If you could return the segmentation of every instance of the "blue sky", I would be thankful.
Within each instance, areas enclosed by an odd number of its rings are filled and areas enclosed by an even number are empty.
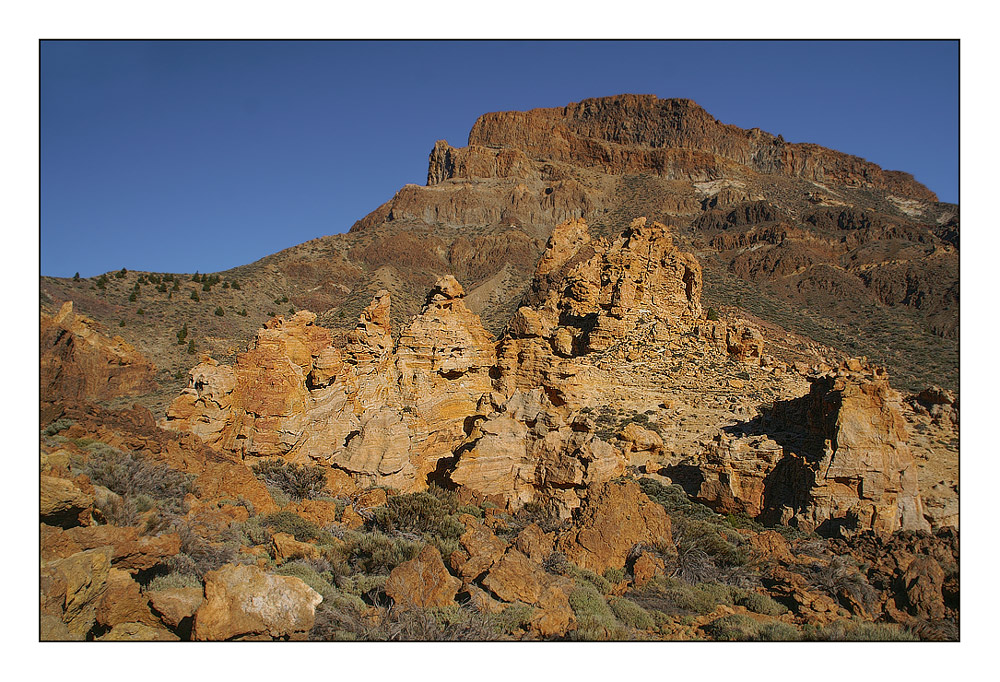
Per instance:
[[[910,172],[946,201],[958,201],[958,42],[783,41],[349,42],[42,42],[41,43],[41,273],[48,276],[89,276],[121,268],[169,272],[213,272],[240,265],[318,236],[339,233],[392,196],[404,183],[425,183],[428,154],[437,138],[462,146],[474,121],[482,112],[558,106],[585,98],[631,92],[693,99],[721,121],[747,128],[759,127],[793,142],[811,142],[863,157],[885,168]]]

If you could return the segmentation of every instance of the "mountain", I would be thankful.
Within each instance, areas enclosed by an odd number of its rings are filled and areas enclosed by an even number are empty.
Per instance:
[[[321,237],[216,275],[225,281],[208,290],[184,274],[179,291],[143,284],[151,273],[109,273],[103,290],[93,278],[78,281],[44,277],[41,281],[42,308],[52,315],[66,299],[146,354],[159,359],[161,384],[173,391],[191,359],[175,337],[186,323],[196,351],[231,360],[270,315],[306,308],[317,313],[319,324],[346,332],[376,291],[385,288],[393,296],[393,321],[398,329],[420,310],[425,292],[445,273],[455,276],[468,293],[467,303],[491,333],[498,334],[513,313],[553,227],[569,218],[585,217],[596,237],[614,235],[640,215],[672,226],[678,244],[692,251],[705,267],[705,305],[721,310],[739,309],[851,355],[864,355],[888,367],[899,386],[917,391],[934,384],[953,390],[958,386],[959,207],[943,203],[906,173],[884,170],[860,158],[809,144],[793,144],[758,129],[746,130],[721,123],[690,100],[625,95],[584,101],[561,108],[485,114],[474,124],[466,147],[455,148],[440,140],[430,154],[427,186],[407,185],[344,234]],[[165,410],[166,391],[154,410]],[[235,280],[241,289],[222,287]]]

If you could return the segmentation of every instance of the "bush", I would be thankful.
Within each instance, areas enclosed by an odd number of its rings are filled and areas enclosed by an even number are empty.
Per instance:
[[[278,489],[294,500],[313,499],[322,496],[326,483],[326,473],[322,468],[306,465],[290,464],[280,460],[266,460],[254,466],[253,471],[256,477],[267,485]]]
[[[178,572],[171,572],[154,576],[145,587],[145,591],[154,591],[179,588],[201,588],[202,584],[197,575],[192,573]]]
[[[61,418],[51,423],[42,430],[42,435],[47,436],[51,436],[62,431],[67,429],[75,423],[74,420],[66,418]]]
[[[603,597],[592,584],[577,582],[578,587],[570,592],[569,601],[577,621],[577,630],[572,633],[573,638],[579,640],[595,641],[627,639],[628,635],[617,620],[608,604]]]
[[[353,572],[376,575],[381,574],[387,575],[397,566],[415,557],[426,544],[400,537],[392,537],[376,530],[371,532],[357,532],[345,534],[347,562]]]
[[[821,627],[811,626],[804,626],[803,631],[805,639],[819,641],[920,641],[913,633],[895,624],[881,623],[874,623],[863,621],[838,621]]]
[[[625,598],[614,598],[608,601],[611,610],[619,622],[627,626],[637,630],[647,630],[653,628],[655,624],[654,619],[641,607],[630,600]]]
[[[741,614],[731,614],[718,619],[705,626],[706,632],[714,639],[718,641],[752,641],[756,638],[759,628],[758,623],[748,616]]]
[[[715,308],[711,307],[707,310],[706,316],[707,320],[712,321],[719,321],[720,318],[719,313]]]
[[[103,486],[124,498],[135,498],[143,494],[158,502],[160,508],[166,511],[176,511],[180,509],[184,496],[193,489],[192,477],[167,466],[147,460],[138,453],[125,453],[102,443],[94,443],[88,447],[91,454],[83,470],[94,484]]]
[[[376,509],[374,519],[376,525],[387,534],[400,533],[416,533],[448,539],[456,539],[464,533],[465,526],[449,513],[449,505],[428,491],[409,494],[392,496],[388,498],[386,505]]]
[[[322,530],[314,523],[290,511],[279,511],[263,517],[262,521],[272,533],[286,533],[294,535],[295,539],[301,542],[321,538]]]
[[[197,291],[193,290],[192,291],[190,295],[191,300],[198,301],[200,301]]]
[[[192,355],[195,353],[195,344],[194,339],[190,339],[189,342],[187,350],[187,354]]]
[[[755,592],[745,592],[734,599],[735,604],[746,608],[747,610],[764,615],[771,616],[779,616],[789,611],[786,607],[767,595]]]

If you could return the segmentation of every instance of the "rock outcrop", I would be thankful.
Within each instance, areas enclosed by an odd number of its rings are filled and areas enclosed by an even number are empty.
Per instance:
[[[104,400],[147,393],[156,389],[156,367],[120,336],[108,337],[95,321],[74,312],[73,301],[66,301],[55,316],[40,315],[40,394],[43,400],[53,400],[61,398],[93,400]]]
[[[868,529],[884,533],[899,530],[929,530],[920,496],[915,462],[907,446],[908,434],[901,413],[901,396],[890,388],[885,371],[853,358],[832,372],[813,377],[809,395],[780,403],[756,425],[755,433],[735,439],[721,434],[700,465],[696,497],[722,511],[747,514],[774,523],[792,524],[830,534],[848,534]]]
[[[315,314],[305,311],[271,320],[232,368],[225,368],[208,359],[191,371],[189,387],[171,404],[164,427],[197,434],[209,444],[250,459],[257,457],[280,457],[290,462],[315,464],[341,469],[360,483],[384,485],[403,491],[423,489],[442,458],[448,458],[465,437],[464,422],[491,386],[490,370],[495,364],[494,344],[477,317],[466,308],[463,289],[452,276],[441,278],[430,293],[422,313],[404,330],[398,342],[393,345],[389,323],[390,295],[381,290],[361,315],[344,348],[333,347],[329,330],[315,325]]]

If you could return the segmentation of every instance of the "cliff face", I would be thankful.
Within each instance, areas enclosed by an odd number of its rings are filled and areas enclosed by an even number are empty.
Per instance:
[[[821,183],[830,182],[850,187],[881,189],[914,200],[936,202],[937,196],[904,172],[886,171],[863,159],[810,144],[792,144],[759,129],[746,130],[721,123],[691,100],[683,99],[661,100],[652,95],[622,95],[581,101],[559,108],[485,114],[477,120],[470,133],[468,151],[463,154],[438,143],[432,155],[428,184],[454,177],[508,177],[524,170],[527,160],[553,160],[601,169],[610,174],[649,172],[660,173],[684,166],[721,174],[728,160],[759,173],[797,177]]]

